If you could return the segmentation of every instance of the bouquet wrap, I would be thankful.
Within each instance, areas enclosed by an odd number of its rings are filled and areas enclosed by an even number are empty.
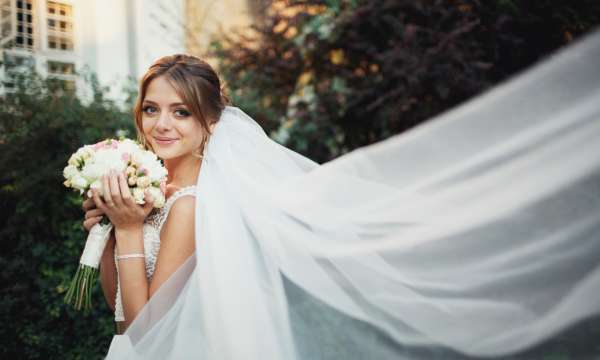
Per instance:
[[[83,252],[80,259],[80,264],[92,267],[93,268],[98,269],[100,260],[101,257],[113,227],[112,224],[99,224],[94,225],[90,230]]]

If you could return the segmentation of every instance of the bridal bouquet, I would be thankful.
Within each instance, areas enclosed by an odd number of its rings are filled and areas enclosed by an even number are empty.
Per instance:
[[[154,200],[154,208],[161,208],[165,202],[165,192],[167,171],[154,153],[146,150],[135,141],[128,139],[117,140],[109,139],[91,145],[86,145],[80,148],[72,155],[63,171],[65,186],[77,190],[82,194],[86,193],[91,198],[91,189],[96,189],[102,197],[104,190],[100,178],[114,169],[119,172],[125,172],[132,195],[138,204],[144,204],[144,194],[147,189]],[[97,278],[99,263],[113,226],[105,220],[95,225],[91,228],[80,260],[80,264],[65,296],[65,302],[72,305],[78,310],[91,308],[91,290]]]

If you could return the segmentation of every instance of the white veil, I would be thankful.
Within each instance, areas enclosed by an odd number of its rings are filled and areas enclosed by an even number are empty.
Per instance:
[[[196,253],[156,293],[124,335],[114,336],[108,359],[209,359],[392,358],[416,358],[419,353],[406,353],[399,347],[441,347],[466,356],[502,356],[531,348],[581,320],[600,314],[600,75],[600,33],[596,33],[513,80],[409,132],[357,150],[321,166],[269,139],[259,125],[239,109],[227,107],[207,145],[198,180],[196,207]],[[338,355],[376,332],[384,335],[385,341],[374,341],[353,354]]]

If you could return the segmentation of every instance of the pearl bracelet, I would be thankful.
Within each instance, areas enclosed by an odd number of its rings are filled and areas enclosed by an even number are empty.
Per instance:
[[[133,258],[145,258],[145,255],[141,253],[135,253],[131,254],[118,255],[115,257],[117,261],[118,260]]]

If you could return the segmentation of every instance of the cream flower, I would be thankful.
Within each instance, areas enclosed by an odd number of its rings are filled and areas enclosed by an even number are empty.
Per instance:
[[[71,165],[66,166],[63,171],[63,175],[66,179],[70,179],[77,175],[79,175],[79,172],[76,167],[77,166]]]
[[[125,171],[126,174],[128,175],[135,174],[136,172],[136,168],[132,166],[128,166]]]
[[[155,187],[153,186],[148,188],[149,193],[152,197],[154,202],[153,207],[155,208],[159,208],[163,206],[164,206],[166,200],[164,195],[160,189],[160,188]]]
[[[87,180],[83,177],[78,174],[71,179],[70,178],[71,185],[72,187],[81,191],[85,191],[89,184]]]
[[[147,176],[140,176],[142,177],[138,177],[136,182],[137,186],[143,188],[147,188],[151,183],[150,178]]]
[[[137,177],[134,175],[133,175],[128,178],[128,185],[131,186],[135,186],[137,182]]]
[[[136,203],[141,205],[145,203],[144,198],[145,196],[144,191],[146,190],[138,187],[134,188],[133,189],[133,197]]]

